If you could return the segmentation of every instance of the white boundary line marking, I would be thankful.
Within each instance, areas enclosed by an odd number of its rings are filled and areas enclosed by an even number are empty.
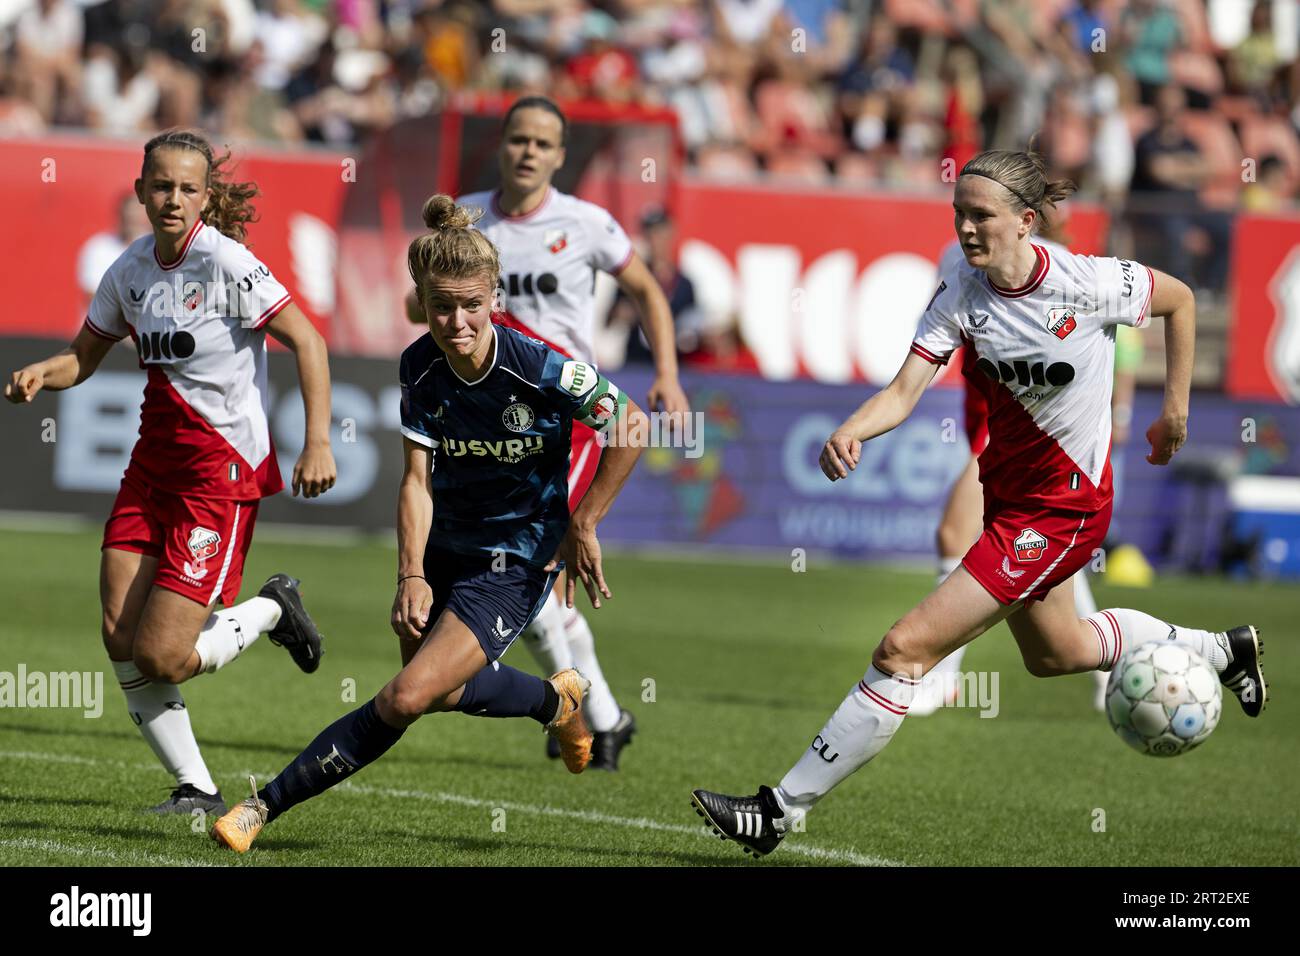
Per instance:
[[[26,838],[0,839],[0,847],[11,847],[19,849],[50,853],[58,853],[97,858],[119,863],[133,863],[160,866],[187,867],[210,867],[223,865],[194,859],[181,859],[163,856],[139,850],[120,852],[94,847],[64,843],[53,840]]]
[[[575,820],[591,824],[615,826],[717,839],[703,823],[697,826],[662,822],[642,817],[626,817],[595,811],[486,799],[442,791],[428,791],[368,786],[347,781],[332,789],[361,796],[409,799],[471,807],[500,808],[526,814]],[[782,852],[788,855],[797,855],[821,861],[843,863],[864,867],[905,866],[902,862],[862,854],[846,849],[814,846],[800,842],[783,844]],[[43,762],[114,766],[122,769],[141,770],[158,770],[157,764],[131,764],[121,761],[43,752],[15,751],[0,751],[0,759],[23,759]],[[226,779],[246,780],[251,770],[216,775]],[[259,779],[270,779],[274,774],[253,774]],[[186,862],[176,861],[176,865],[193,865]]]

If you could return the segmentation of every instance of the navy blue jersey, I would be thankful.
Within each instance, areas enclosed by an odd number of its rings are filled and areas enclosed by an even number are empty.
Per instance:
[[[617,418],[627,399],[589,364],[572,360],[537,340],[495,324],[492,359],[486,372],[474,383],[461,379],[428,333],[405,349],[400,362],[401,432],[406,438],[432,449],[433,519],[427,548],[478,556],[505,553],[540,567],[550,560],[563,538],[569,519],[567,479],[572,426],[575,419],[601,431]]]

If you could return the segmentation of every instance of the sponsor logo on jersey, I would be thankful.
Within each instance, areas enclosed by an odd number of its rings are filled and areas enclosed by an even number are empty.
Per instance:
[[[1022,386],[1044,386],[1061,387],[1072,382],[1077,372],[1072,365],[1062,362],[1057,362],[1046,366],[1041,362],[1030,363],[1025,360],[1015,360],[1011,363],[999,360],[996,364],[988,358],[982,357],[976,363],[978,369],[994,382],[1017,383]]]
[[[567,233],[563,230],[556,229],[549,230],[544,234],[543,243],[552,254],[557,254],[567,247]]]
[[[581,396],[587,393],[598,381],[598,374],[594,368],[587,363],[574,360],[570,360],[563,364],[560,377],[560,387],[576,396]]]
[[[1125,297],[1130,297],[1133,290],[1136,275],[1134,266],[1132,262],[1128,260],[1119,260],[1123,285],[1122,295]]]
[[[184,330],[172,332],[152,332],[139,334],[136,343],[140,361],[147,363],[157,363],[170,362],[177,359],[186,359],[193,355],[196,347],[196,341],[190,333]]]
[[[536,276],[532,274],[507,273],[501,276],[498,281],[499,288],[509,296],[530,295],[536,293],[545,295],[555,293],[558,288],[558,278],[552,273],[546,272]]]
[[[984,328],[990,317],[988,313],[973,313],[968,318],[968,330],[973,334],[988,335],[993,330],[988,330]]]
[[[516,402],[507,407],[504,411],[502,417],[503,424],[512,431],[518,433],[527,431],[532,425],[535,419],[532,409],[527,404]]]
[[[199,309],[204,300],[203,289],[203,285],[198,282],[188,282],[184,284],[183,297],[183,305],[186,312],[193,313]]]
[[[264,265],[260,265],[238,281],[237,286],[240,291],[247,292],[251,291],[253,287],[265,279],[269,279],[271,275],[268,268]]]
[[[929,311],[933,306],[936,301],[946,288],[946,279],[945,281],[941,281],[936,291],[932,297],[925,310]]]
[[[526,436],[519,439],[492,440],[476,439],[466,440],[449,437],[443,437],[441,448],[444,454],[453,458],[469,456],[482,457],[492,457],[501,462],[511,464],[519,462],[525,458],[543,452],[543,439],[539,436]]]
[[[1045,537],[1030,528],[1021,531],[1013,543],[1016,559],[1021,562],[1036,561],[1040,559],[1048,543]]]
[[[1049,310],[1047,316],[1047,325],[1048,331],[1059,339],[1064,340],[1077,326],[1076,313],[1074,308],[1070,307],[1054,308]]]
[[[144,298],[147,290],[142,290],[137,293],[135,289],[128,287],[131,300],[136,303],[141,302]]]
[[[504,638],[508,637],[513,630],[513,628],[506,627],[501,616],[498,615],[496,622],[496,631],[499,637]]]

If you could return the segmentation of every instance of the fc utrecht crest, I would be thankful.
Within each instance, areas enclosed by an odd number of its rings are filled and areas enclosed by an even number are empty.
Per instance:
[[[205,565],[207,560],[218,555],[221,539],[220,535],[215,531],[199,526],[191,531],[187,544],[196,563],[196,567],[187,560],[184,564],[184,572],[190,577],[196,580],[202,580],[208,572]]]
[[[1026,528],[1018,535],[1014,542],[1014,549],[1017,560],[1022,562],[1029,561],[1036,561],[1040,559],[1048,543],[1044,537],[1032,529]]]
[[[563,230],[556,229],[547,231],[542,240],[552,254],[556,254],[562,251],[567,245],[567,233]]]
[[[1077,327],[1076,310],[1072,307],[1051,308],[1047,315],[1047,330],[1059,339],[1063,340]]]

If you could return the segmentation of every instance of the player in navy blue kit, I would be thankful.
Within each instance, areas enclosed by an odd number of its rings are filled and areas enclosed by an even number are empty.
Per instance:
[[[573,668],[545,680],[504,665],[498,660],[540,609],[559,571],[567,566],[567,600],[581,579],[595,608],[612,595],[604,580],[596,529],[638,459],[649,422],[634,402],[587,363],[572,360],[535,339],[490,321],[500,265],[493,243],[471,226],[476,216],[446,196],[434,196],[424,206],[424,221],[432,231],[410,243],[407,261],[431,330],[403,353],[400,372],[405,469],[398,506],[399,575],[391,622],[402,643],[403,668],[373,699],[328,727],[273,781],[218,820],[211,833],[218,842],[244,853],[269,820],[350,776],[383,755],[424,712],[458,710],[474,716],[535,718],[559,742],[567,769],[579,774],[591,759],[592,736],[581,711],[587,681]],[[574,420],[605,433],[608,441],[590,489],[570,516],[566,475]]]

